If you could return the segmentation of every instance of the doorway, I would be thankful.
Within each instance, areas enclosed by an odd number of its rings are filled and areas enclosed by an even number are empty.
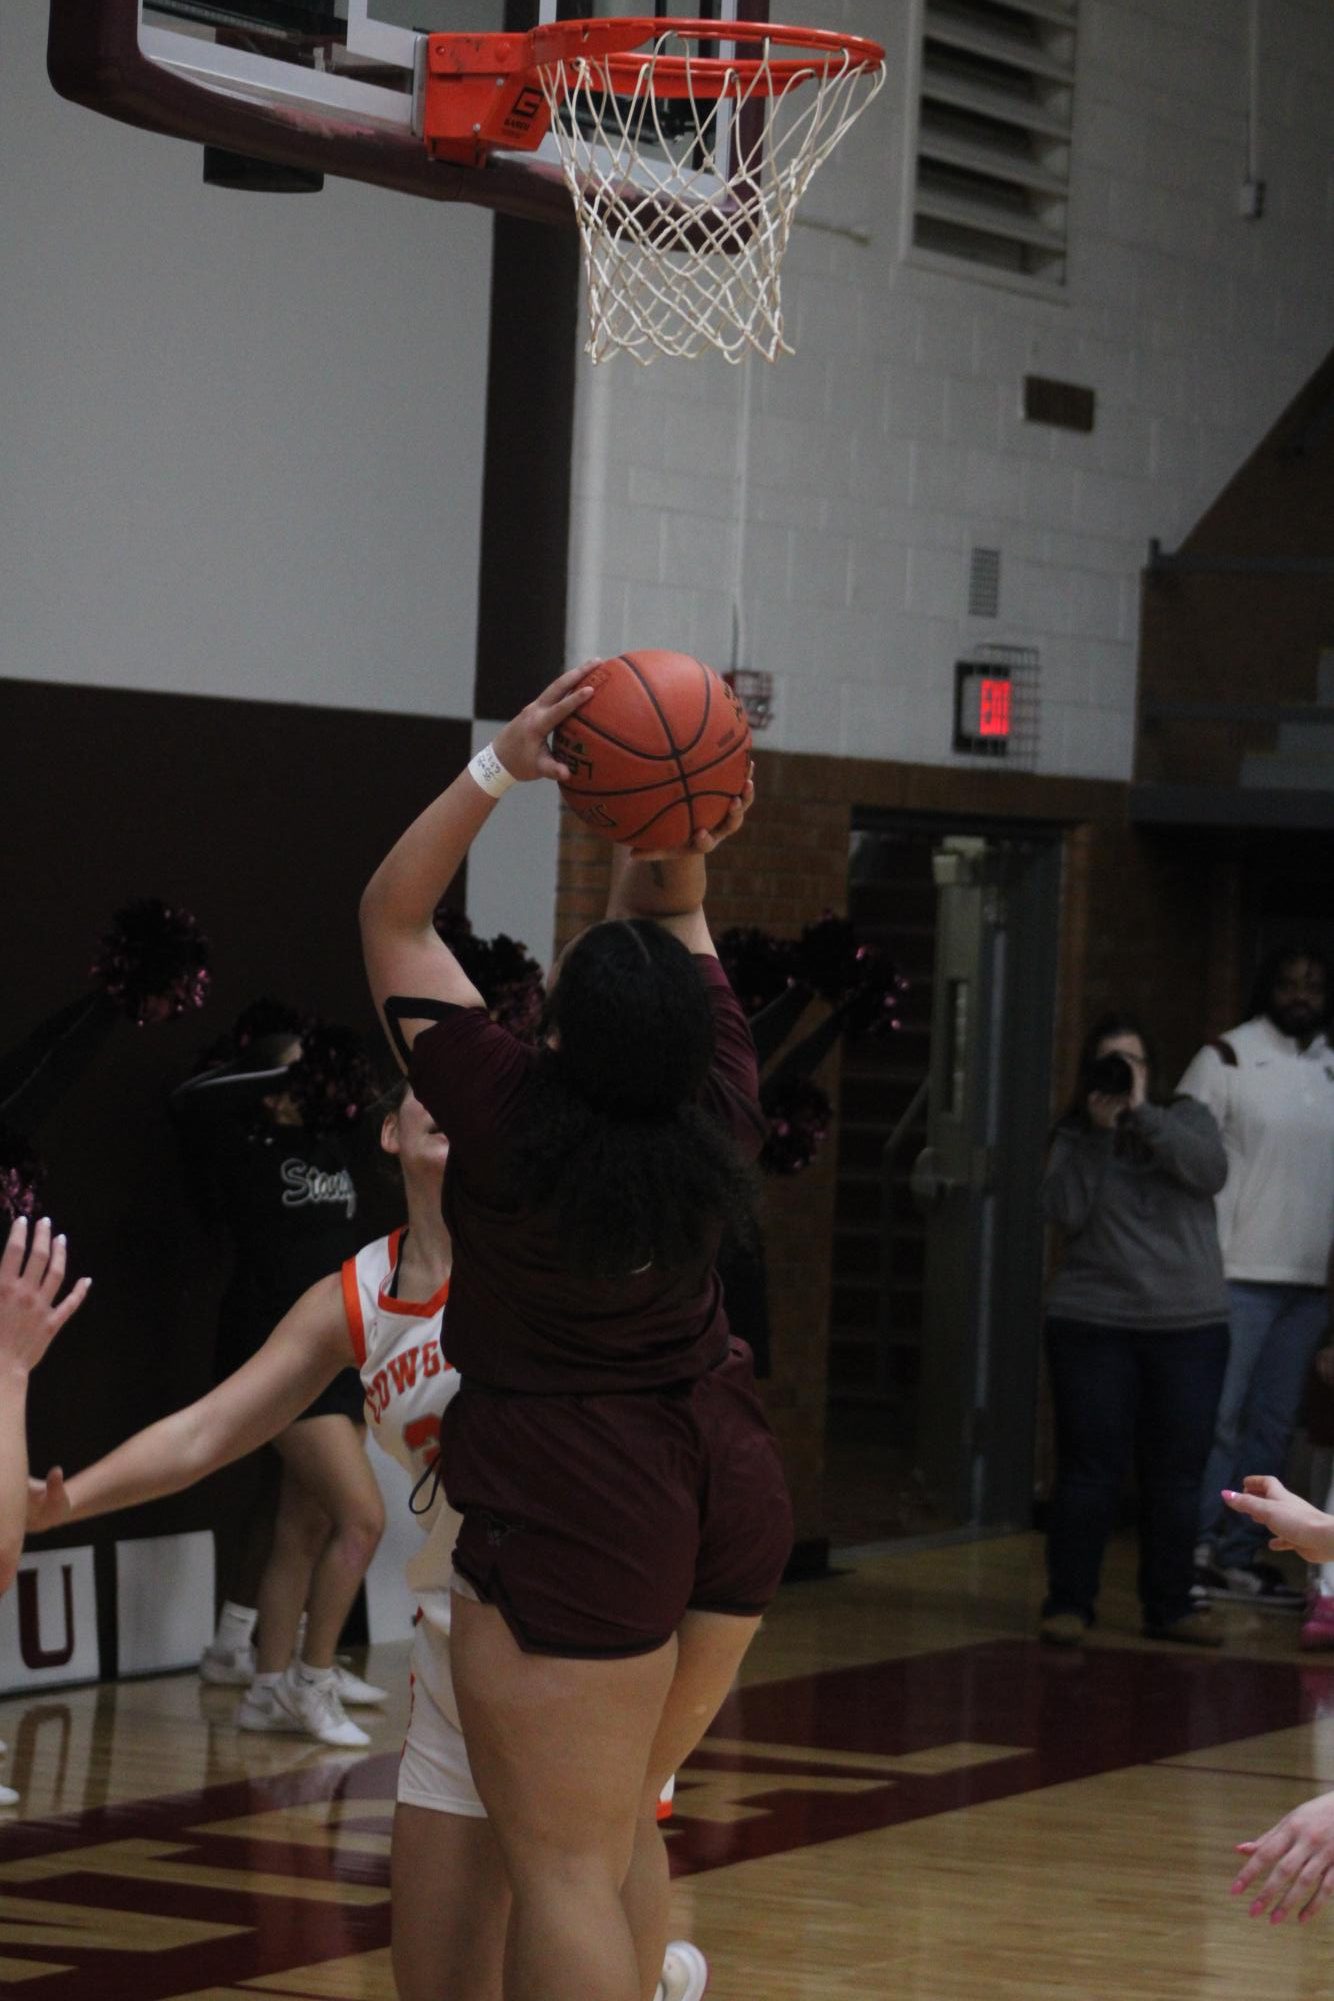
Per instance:
[[[1026,1524],[1031,1518],[1043,1252],[1039,1189],[1048,1123],[1060,905],[1061,845],[1058,829],[934,822],[867,813],[854,815],[849,857],[849,913],[860,932],[893,955],[909,982],[897,1034],[857,1042],[844,1050],[840,1092],[825,1474],[825,1523],[834,1544]]]

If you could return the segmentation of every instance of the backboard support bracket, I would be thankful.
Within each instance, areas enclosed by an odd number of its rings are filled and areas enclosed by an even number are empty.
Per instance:
[[[462,201],[527,219],[573,227],[574,211],[558,164],[492,155],[480,166],[467,166],[429,156],[416,134],[363,122],[353,130],[307,105],[255,101],[219,92],[149,58],[140,45],[140,0],[50,0],[47,64],[51,85],[67,100],[141,129],[265,160],[307,168],[438,201]]]

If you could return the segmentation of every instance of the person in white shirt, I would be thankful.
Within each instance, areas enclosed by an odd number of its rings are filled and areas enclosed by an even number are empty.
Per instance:
[[[1178,1088],[1208,1105],[1221,1127],[1230,1172],[1216,1205],[1229,1297],[1230,1352],[1202,1494],[1196,1577],[1196,1592],[1274,1605],[1299,1605],[1302,1595],[1274,1564],[1259,1560],[1264,1535],[1252,1521],[1223,1507],[1220,1490],[1236,1488],[1246,1473],[1281,1473],[1314,1355],[1326,1325],[1324,1279],[1334,1215],[1334,1054],[1330,1047],[1330,969],[1324,954],[1314,946],[1289,944],[1272,953],[1257,974],[1250,1019],[1195,1054]]]
[[[387,1096],[380,1143],[403,1170],[409,1225],[368,1246],[306,1291],[252,1358],[205,1397],[139,1433],[66,1483],[57,1469],[29,1487],[28,1527],[36,1532],[180,1491],[272,1439],[351,1361],[360,1370],[372,1436],[420,1482],[415,1505],[427,1535],[406,1573],[421,1605],[411,1658],[412,1708],[400,1766],[391,1850],[392,1956],[399,2001],[502,2001],[502,1962],[511,1894],[500,1851],[474,1784],[455,1703],[449,1663],[451,1553],[459,1525],[435,1476],[441,1416],[460,1380],[445,1357],[443,1327],[453,1249],[441,1212],[441,1184],[449,1142],[402,1079]],[[667,1943],[655,2001],[701,2001],[708,1975],[707,1962],[693,1943]],[[665,1886],[647,1884],[640,1902],[645,1930],[666,1935]]]

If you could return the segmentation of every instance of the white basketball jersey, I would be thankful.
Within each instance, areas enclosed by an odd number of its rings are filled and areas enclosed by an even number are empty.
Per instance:
[[[418,1482],[431,1472],[438,1458],[441,1413],[458,1388],[460,1378],[443,1353],[442,1330],[448,1282],[429,1300],[420,1303],[395,1296],[402,1229],[359,1250],[342,1268],[342,1286],[350,1338],[365,1392],[367,1419],[377,1443]],[[418,1595],[432,1623],[447,1624],[452,1552],[460,1522],[437,1484],[430,1505],[418,1517],[427,1539],[407,1567],[407,1584]],[[432,1489],[428,1478],[417,1500],[420,1507]]]

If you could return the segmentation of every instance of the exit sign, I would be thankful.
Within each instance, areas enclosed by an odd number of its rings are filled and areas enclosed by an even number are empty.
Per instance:
[[[1009,748],[1013,721],[1013,687],[1010,667],[1001,664],[960,661],[956,663],[954,730],[953,746],[955,751],[973,755],[1005,756]]]

